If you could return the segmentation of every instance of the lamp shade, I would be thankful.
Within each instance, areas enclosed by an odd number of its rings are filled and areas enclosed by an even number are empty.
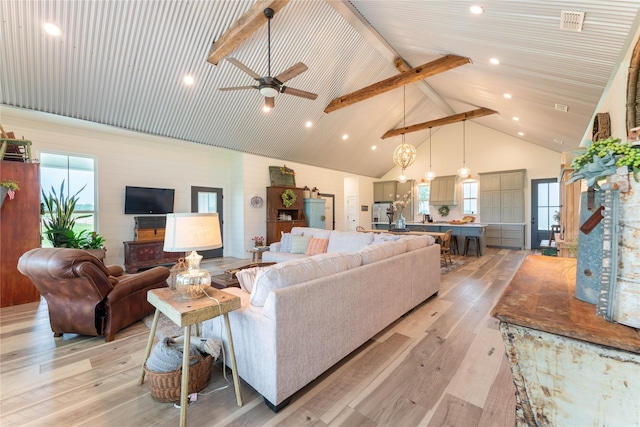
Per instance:
[[[163,251],[168,252],[180,252],[204,250],[222,248],[222,241],[219,218],[217,213],[177,213],[175,214],[167,214],[164,245]]]

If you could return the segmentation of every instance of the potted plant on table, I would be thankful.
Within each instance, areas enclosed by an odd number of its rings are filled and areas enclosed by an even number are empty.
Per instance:
[[[254,240],[254,246],[257,247],[263,247],[264,245],[264,237],[262,236],[254,236],[252,239],[253,242]]]
[[[0,181],[0,207],[1,207],[7,195],[11,201],[15,196],[15,191],[19,190],[19,186],[17,181],[5,179],[5,180]]]

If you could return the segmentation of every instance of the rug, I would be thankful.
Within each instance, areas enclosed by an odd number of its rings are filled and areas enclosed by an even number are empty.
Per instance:
[[[450,265],[449,266],[448,262],[446,266],[441,267],[441,273],[442,275],[446,274],[451,271],[452,271],[461,266],[464,265],[465,261],[463,260],[452,260],[452,264]]]

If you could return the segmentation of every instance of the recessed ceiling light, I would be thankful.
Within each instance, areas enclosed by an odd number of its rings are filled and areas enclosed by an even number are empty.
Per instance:
[[[262,109],[263,112],[265,113],[269,113],[272,109],[269,107],[265,105],[264,105]]]
[[[44,25],[44,29],[47,34],[54,36],[58,36],[62,33],[58,26],[52,23],[45,23]]]
[[[563,145],[564,141],[560,139],[554,138],[554,142],[560,145]]]
[[[473,5],[470,7],[470,11],[472,14],[476,14],[478,15],[483,13],[484,11],[483,7],[479,5]]]
[[[515,121],[519,121],[520,120],[519,117],[515,117],[515,115],[512,119]]]
[[[524,133],[522,132],[518,132],[519,137],[520,136],[524,136]]]
[[[305,124],[306,127],[309,128],[313,126],[313,122],[311,121],[307,121]]]
[[[375,146],[374,144],[371,148],[371,150],[376,150],[377,148],[376,144]]]
[[[506,99],[511,99],[512,97],[513,96],[509,93],[504,93],[503,97]]]
[[[491,58],[489,61],[491,64],[496,65],[500,64],[500,60],[496,58]]]
[[[344,134],[342,137],[343,140],[347,140],[349,136],[347,135],[349,134]]]
[[[184,84],[189,86],[194,84],[195,80],[192,76],[188,75],[187,75],[183,78],[183,82]]]

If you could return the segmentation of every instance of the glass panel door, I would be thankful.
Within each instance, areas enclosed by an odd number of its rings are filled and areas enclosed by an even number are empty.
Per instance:
[[[220,222],[220,227],[222,235],[223,246],[224,245],[223,210],[223,202],[222,188],[197,187],[193,186],[191,188],[191,212],[196,213],[218,213]],[[222,248],[212,250],[200,251],[197,252],[204,257],[202,259],[222,257],[223,255],[223,248]]]
[[[560,207],[559,185],[556,178],[544,179],[532,180],[532,190],[531,195],[532,199],[531,228],[531,249],[537,249],[541,248],[540,242],[543,240],[549,240],[551,235],[551,226],[558,223],[554,218],[557,212],[559,213]]]

